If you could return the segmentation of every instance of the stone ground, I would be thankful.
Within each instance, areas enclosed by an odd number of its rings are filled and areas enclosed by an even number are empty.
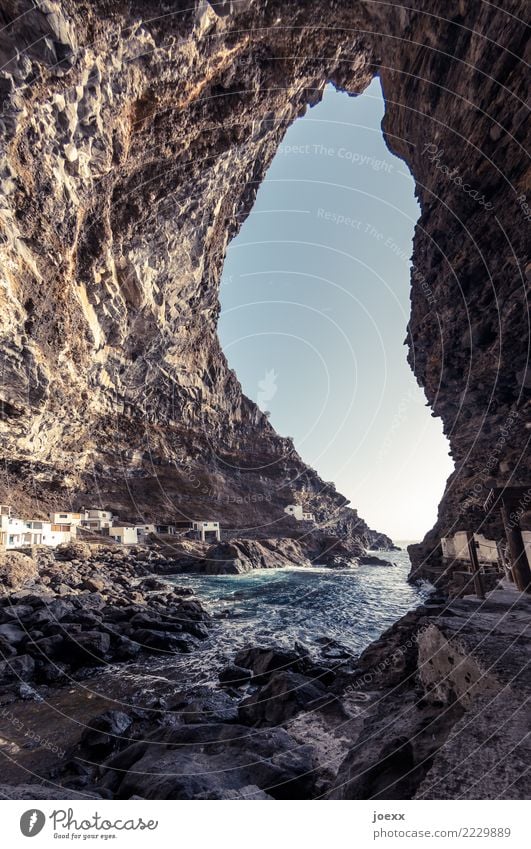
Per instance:
[[[531,596],[520,594],[508,584],[502,584],[482,601],[471,595],[451,602],[432,615],[419,617],[413,628],[402,628],[402,619],[381,640],[369,647],[359,661],[365,675],[360,678],[361,688],[369,697],[368,716],[359,736],[338,771],[332,796],[343,798],[525,798],[531,792],[528,700],[531,689],[528,630],[531,611]],[[416,630],[417,651],[408,646],[408,637]],[[388,662],[390,650],[398,658],[378,672],[379,664]]]

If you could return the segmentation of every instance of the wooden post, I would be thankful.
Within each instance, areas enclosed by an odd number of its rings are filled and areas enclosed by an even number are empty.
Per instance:
[[[531,593],[531,571],[527,557],[519,522],[517,518],[510,518],[510,505],[504,500],[502,503],[502,513],[511,562],[511,569],[515,585],[520,592],[524,592]]]
[[[469,555],[471,563],[475,590],[477,595],[480,599],[484,599],[485,595],[476,546],[473,531],[466,531]]]

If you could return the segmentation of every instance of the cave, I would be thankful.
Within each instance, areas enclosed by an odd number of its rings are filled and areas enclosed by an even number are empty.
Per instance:
[[[31,473],[34,463],[48,465],[62,499],[85,499],[93,490],[94,470],[109,505],[134,518],[177,511],[186,518],[199,504],[185,464],[201,476],[201,498],[213,498],[226,525],[273,524],[287,493],[310,492],[316,505],[352,522],[356,517],[340,494],[322,482],[243,394],[236,375],[229,369],[217,339],[218,287],[226,249],[251,209],[261,181],[289,125],[320,99],[326,83],[355,96],[378,74],[387,104],[383,127],[387,146],[405,161],[414,177],[421,214],[415,233],[408,345],[410,365],[435,415],[441,418],[456,466],[440,505],[437,524],[413,553],[415,573],[433,577],[440,569],[439,538],[458,523],[490,527],[480,508],[492,486],[528,484],[526,411],[529,400],[525,172],[525,83],[518,57],[525,49],[524,2],[508,2],[499,10],[479,2],[420,2],[413,8],[366,3],[278,3],[171,4],[162,12],[158,3],[60,2],[52,15],[11,0],[4,4],[0,51],[4,65],[2,116],[4,167],[2,183],[2,393],[5,412],[17,410],[2,421],[3,493],[23,509],[57,506],[59,496]],[[276,492],[237,516],[230,499],[267,491]],[[130,480],[123,469],[132,452],[143,457]],[[13,40],[28,45],[24,58],[12,51]],[[22,472],[13,479],[7,464],[16,460]],[[485,474],[485,458],[497,453]],[[503,449],[495,449],[503,430]]]
[[[466,572],[475,592],[452,598],[443,561],[443,540],[456,529],[465,535],[472,567],[477,560],[472,533],[499,536],[498,493],[528,493],[503,521],[513,561],[526,557],[518,525],[529,521],[529,341],[527,223],[525,0],[419,0],[415,3],[228,0],[221,2],[163,0],[5,0],[0,11],[0,254],[0,545],[0,626],[3,765],[0,797],[135,800],[323,798],[528,799],[528,644],[522,634],[531,609],[530,583],[484,591],[478,570]],[[246,396],[219,343],[220,281],[227,252],[253,208],[260,186],[289,128],[323,97],[326,86],[356,98],[378,77],[385,99],[384,140],[413,176],[420,213],[414,235],[407,345],[409,365],[434,417],[440,420],[455,464],[431,528],[403,563],[400,615],[393,599],[391,562],[374,555],[393,546],[382,528],[372,528],[338,488],[300,457],[291,438],[277,434],[266,411]],[[247,591],[272,645],[247,641],[241,617],[231,631],[231,611],[203,606],[199,591],[212,576],[230,582],[252,571],[274,574],[298,573],[292,604],[275,619],[269,594]],[[61,522],[90,505],[100,532],[118,515],[123,538],[140,521],[150,540],[127,549],[109,536],[73,536]],[[229,536],[211,546],[187,536],[176,554],[178,530],[211,519]],[[56,533],[70,536],[58,546],[31,544],[34,529],[51,511]],[[330,580],[358,587],[342,607],[351,616],[344,628]],[[294,623],[312,642],[276,643]],[[26,526],[14,551],[5,538],[12,519]],[[293,532],[296,507],[312,532]],[[204,648],[228,636],[214,662]],[[371,621],[363,634],[356,640],[363,613]],[[32,828],[30,809],[22,817],[21,830]],[[321,585],[303,585],[318,570]]]

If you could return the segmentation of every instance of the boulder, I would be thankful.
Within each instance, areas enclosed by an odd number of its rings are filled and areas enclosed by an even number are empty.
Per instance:
[[[219,680],[222,685],[234,687],[240,687],[248,683],[252,677],[252,671],[243,667],[232,664],[221,670],[219,674]]]
[[[86,561],[91,558],[93,551],[90,545],[82,541],[77,540],[77,541],[72,540],[72,541],[60,544],[55,550],[57,560],[73,561],[75,560],[82,561]]]
[[[40,586],[33,586],[29,589],[23,589],[10,593],[9,598],[11,602],[35,605],[54,599],[55,594],[51,588]]]
[[[55,564],[55,556],[54,549],[44,545],[35,545],[30,548],[32,558],[37,564],[39,570],[51,567],[53,568]]]
[[[51,685],[64,684],[69,680],[68,668],[65,664],[53,662],[48,663],[40,661],[36,661],[36,678],[43,683]]]
[[[84,581],[81,585],[81,589],[86,590],[90,592],[102,592],[106,589],[108,585],[106,581],[101,578],[94,577],[90,577]]]
[[[110,646],[110,635],[101,631],[84,631],[86,632],[73,633],[69,634],[65,639],[61,649],[62,658],[73,667],[99,665],[104,662],[105,656],[109,650]]]
[[[132,602],[136,604],[143,604],[145,600],[143,594],[139,592],[135,591],[128,592],[128,602]]]
[[[23,654],[6,661],[0,663],[0,679],[7,681],[16,680],[20,680],[25,681],[30,680],[33,676],[35,668],[35,661],[28,654]]]
[[[136,614],[131,618],[130,623],[131,627],[135,629],[144,628],[157,631],[182,632],[182,624],[178,621],[173,621],[166,616],[162,617],[157,617],[153,612],[146,609]]]
[[[84,749],[89,751],[91,757],[101,758],[106,757],[122,745],[131,741],[123,737],[130,728],[133,722],[132,717],[120,710],[110,710],[97,716],[89,721],[81,737],[80,745]]]
[[[132,659],[138,655],[141,650],[141,645],[137,642],[135,642],[124,636],[113,637],[112,638],[112,659],[118,661],[123,661]]]
[[[74,623],[87,626],[87,629],[94,629],[98,630],[98,626],[101,624],[102,618],[104,618],[99,610],[90,610],[76,609],[62,617],[62,621],[69,625]]]
[[[168,706],[168,715],[174,714],[179,721],[189,724],[196,724],[200,722],[226,722],[235,721],[238,715],[236,703],[224,692],[206,685],[197,685],[175,696]]]
[[[19,625],[12,623],[0,625],[0,637],[3,637],[10,645],[16,645],[20,643],[25,639],[27,639],[27,634]]]
[[[16,647],[8,642],[4,637],[0,637],[0,656],[6,659],[16,655],[17,651]]]
[[[162,591],[168,589],[167,584],[153,577],[143,579],[137,586],[137,589],[142,592]]]
[[[54,635],[35,640],[27,645],[26,649],[28,653],[37,659],[51,659],[60,655],[64,640],[62,634],[54,634]]]
[[[397,565],[393,562],[379,557],[375,555],[370,554],[370,555],[365,554],[359,558],[360,565],[364,565],[389,566],[394,566]]]
[[[289,671],[281,671],[273,674],[267,684],[258,690],[240,704],[238,715],[241,722],[251,725],[270,726],[277,726],[294,716],[302,710],[320,706],[333,697],[328,696],[324,687],[319,681],[310,679],[297,673]]]
[[[182,625],[183,630],[191,636],[197,638],[195,639],[203,640],[208,638],[209,633],[208,629],[204,623],[190,622],[183,622]]]
[[[226,574],[241,574],[249,571],[253,568],[253,564],[235,543],[223,542],[219,542],[209,547],[206,552],[203,560],[198,562],[199,564],[197,570],[211,575]]]
[[[141,743],[134,744],[106,762],[102,768],[104,775],[103,784],[113,788],[115,796],[126,799],[138,796],[148,799],[174,799],[227,798],[226,793],[240,794],[235,798],[242,798],[245,788],[252,786],[277,799],[305,799],[313,797],[316,761],[313,747],[296,742],[284,729],[263,729],[254,733],[247,727],[235,724],[205,723],[157,730]]]
[[[16,551],[0,552],[0,584],[9,589],[18,590],[25,586],[34,582],[38,577],[38,565],[31,557]]]
[[[286,650],[273,647],[254,647],[237,652],[234,661],[235,666],[251,670],[253,675],[253,683],[264,683],[274,671],[288,669],[302,673],[306,668],[308,661],[294,650]]]
[[[179,621],[208,621],[210,617],[206,610],[202,606],[200,602],[195,600],[186,600],[180,602],[177,606],[172,609],[172,616],[177,617]]]
[[[240,558],[240,550],[234,543],[224,542],[218,542],[208,548],[205,557],[206,560],[217,560],[228,561],[235,560]]]
[[[77,594],[78,591],[73,589],[68,585],[64,583],[60,582],[56,584],[54,583],[52,584],[53,588],[57,595],[62,596],[67,596],[73,594]]]
[[[316,680],[328,686],[335,682],[337,676],[333,669],[331,669],[325,666],[316,665],[314,666],[310,666],[306,671],[307,677],[312,680]]]
[[[63,599],[57,599],[46,603],[34,612],[30,621],[31,628],[42,628],[45,624],[57,623],[66,617],[72,614],[74,608],[72,604]]]
[[[33,609],[30,605],[20,604],[10,604],[8,601],[8,604],[0,609],[0,622],[1,624],[21,622],[28,619],[27,618],[33,614]]]
[[[175,586],[171,589],[173,593],[178,596],[194,596],[194,591],[191,587]]]
[[[145,628],[141,628],[131,633],[131,639],[139,644],[141,648],[166,652],[173,652],[177,651],[190,652],[195,648],[192,638],[187,635],[178,635],[170,632]]]
[[[312,560],[317,564],[324,565],[333,568],[350,568],[358,564],[358,558],[364,554],[364,549],[361,543],[356,539],[341,537],[331,534],[324,534],[313,536],[312,542],[315,547],[315,553]]]

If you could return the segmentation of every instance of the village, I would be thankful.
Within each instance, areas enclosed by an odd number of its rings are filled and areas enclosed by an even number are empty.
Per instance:
[[[107,537],[114,542],[124,545],[135,545],[146,540],[152,535],[174,535],[181,532],[187,532],[203,542],[211,540],[220,540],[220,523],[215,521],[179,521],[172,524],[158,524],[152,523],[131,525],[125,524],[109,510],[96,508],[82,509],[78,512],[63,511],[49,513],[49,521],[16,517],[10,505],[0,505],[0,548],[15,549],[41,545],[53,547],[79,539],[90,540],[91,536]]]
[[[186,520],[162,524],[153,523],[141,524],[126,524],[109,510],[97,508],[83,508],[77,512],[67,511],[49,513],[49,521],[39,519],[17,517],[10,505],[0,505],[0,549],[17,549],[40,545],[55,547],[79,538],[89,542],[91,537],[105,537],[116,543],[124,545],[136,545],[158,536],[170,536],[185,534],[202,542],[221,542],[221,527],[219,521],[209,520]],[[314,523],[316,518],[299,504],[287,505],[284,512],[297,521]]]
[[[99,508],[82,508],[78,511],[51,511],[48,520],[15,516],[12,506],[0,504],[0,550],[23,549],[41,545],[53,548],[79,539],[86,542],[108,540],[114,544],[130,546],[165,540],[169,537],[185,537],[202,542],[214,543],[222,541],[222,529],[219,520],[187,519],[170,523],[126,523],[110,510]],[[529,584],[531,576],[531,531],[521,529],[513,508],[516,493],[504,490],[501,511],[504,521],[505,539],[489,539],[484,534],[467,530],[456,530],[453,534],[442,537],[440,543],[441,558],[447,585],[452,596],[464,595],[472,592],[481,598],[496,585],[500,578],[504,578],[523,591]],[[307,530],[318,527],[315,516],[300,504],[288,504],[283,512],[298,525]],[[497,493],[492,493],[484,508],[490,508]],[[226,530],[224,538],[230,538],[231,532]]]

